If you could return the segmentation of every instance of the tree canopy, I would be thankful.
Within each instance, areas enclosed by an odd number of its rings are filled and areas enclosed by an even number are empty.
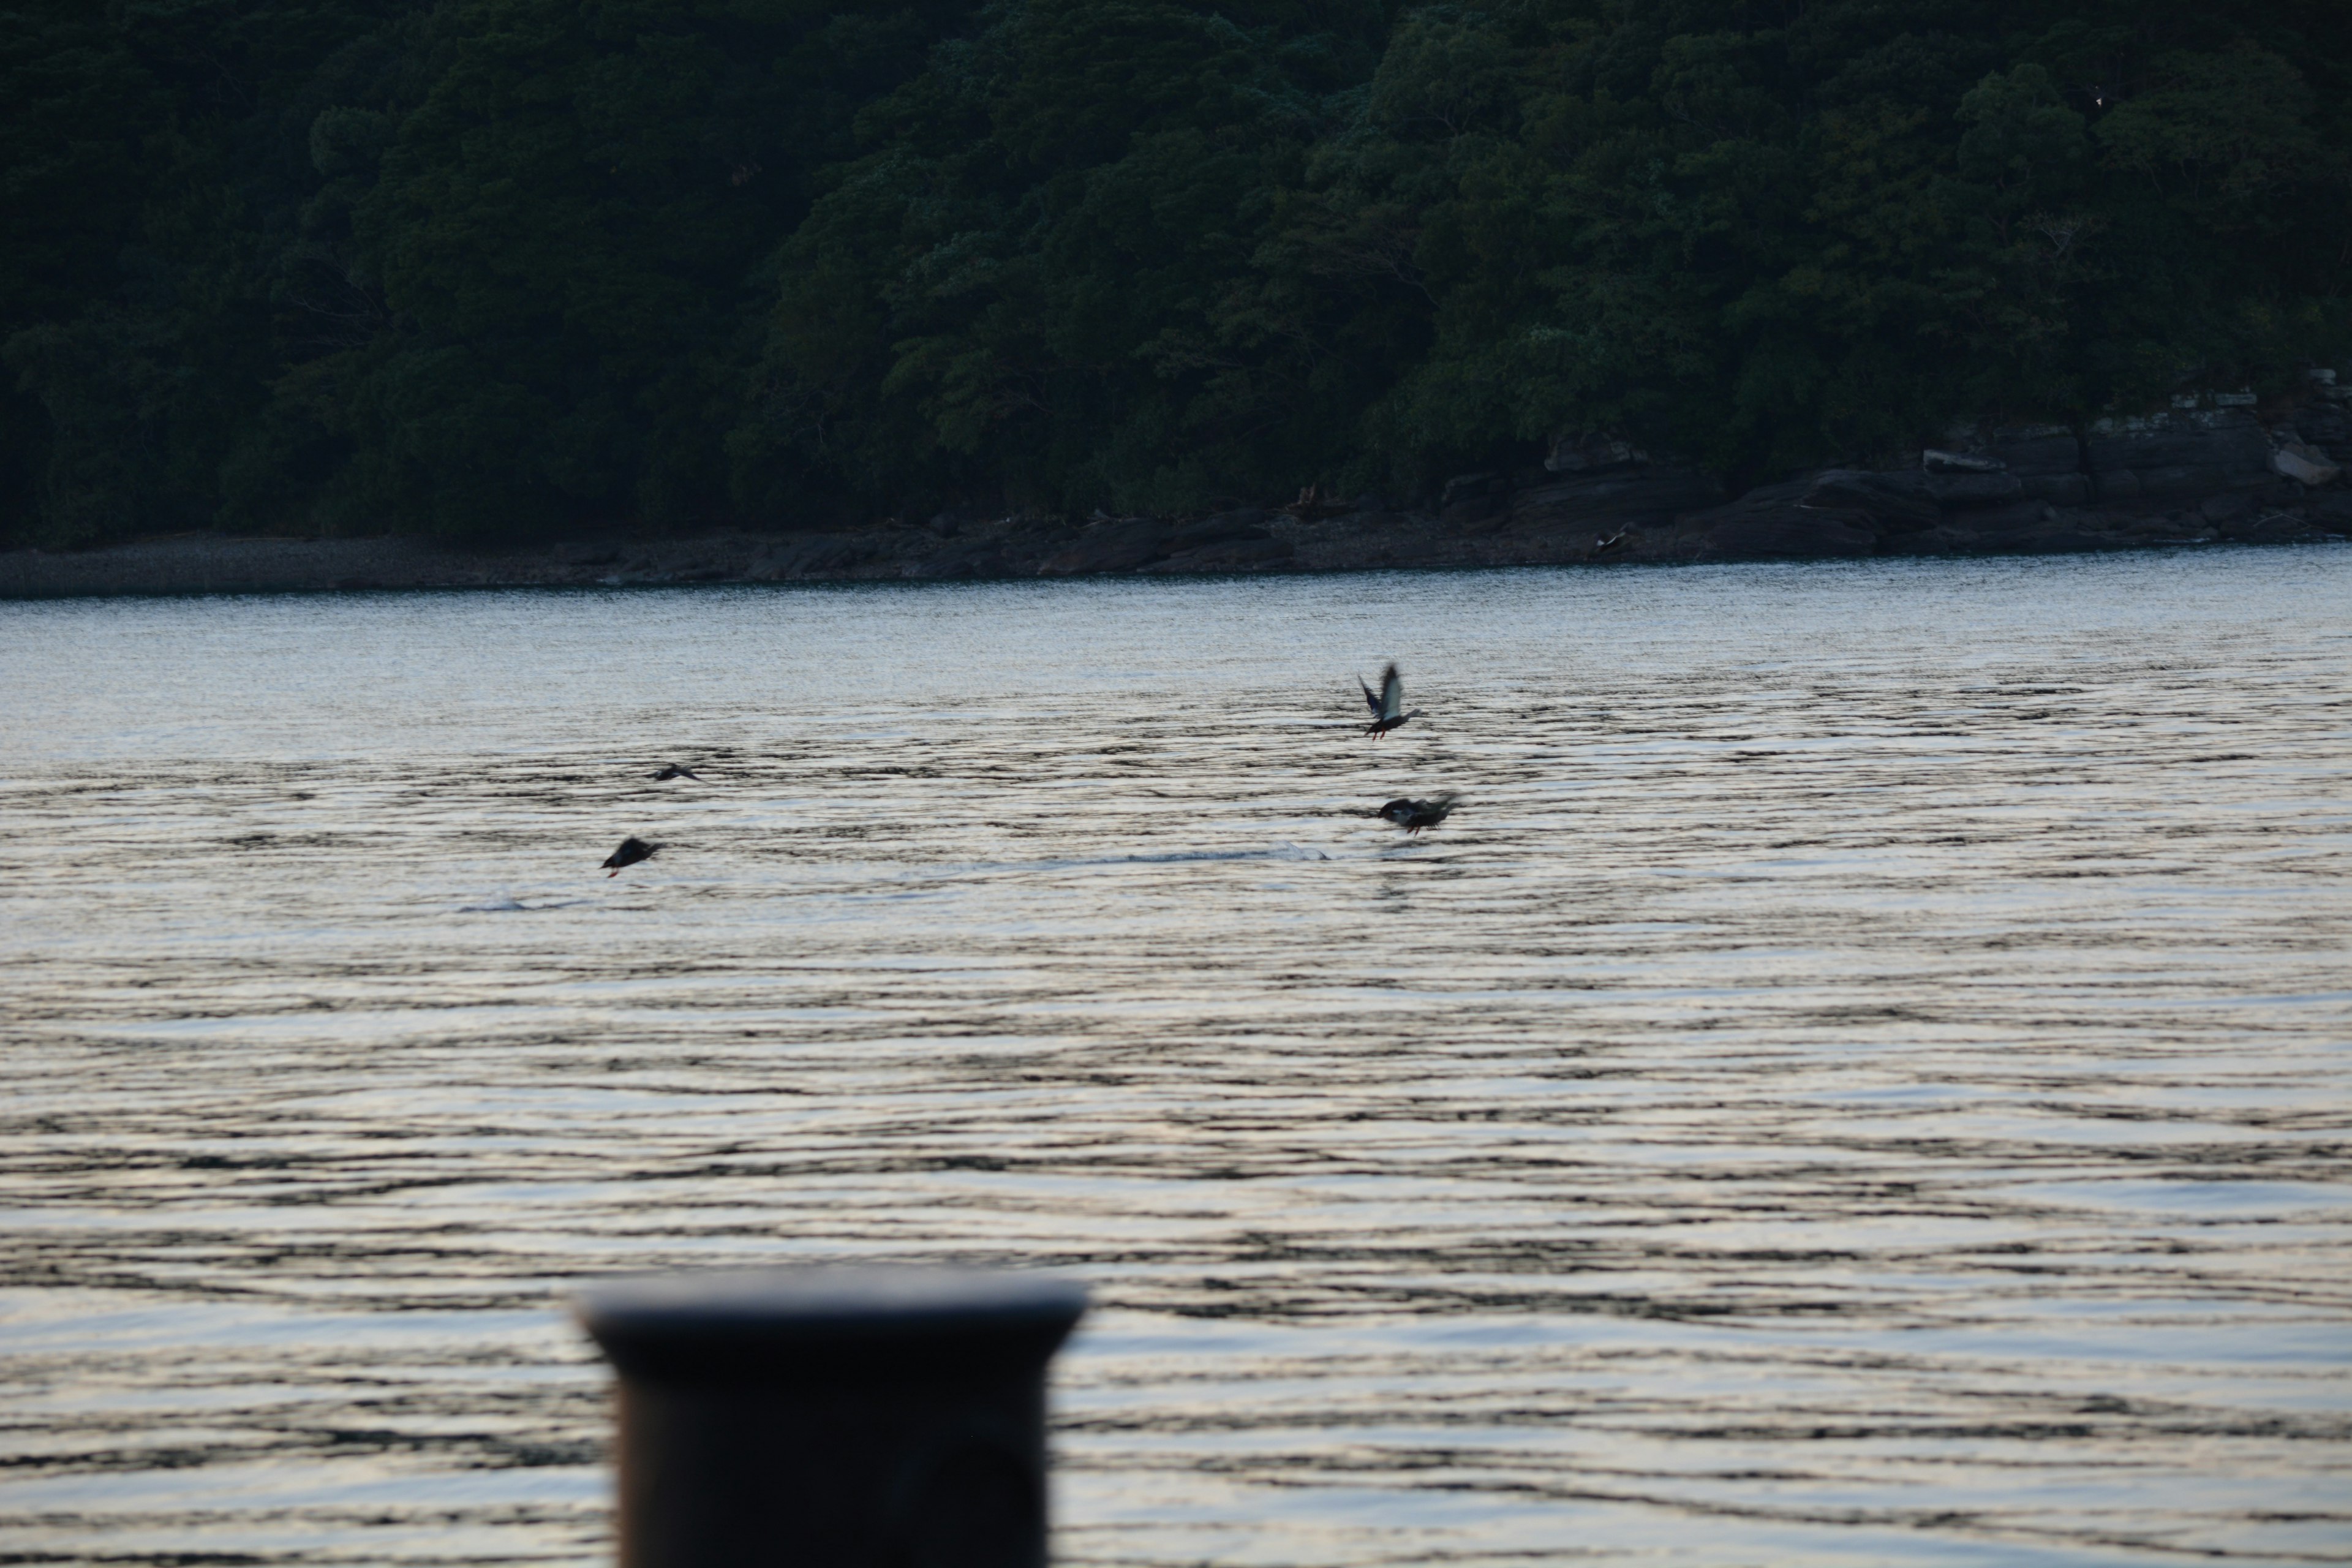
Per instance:
[[[178,529],[500,537],[572,528],[785,527],[956,505],[1176,511],[1310,485],[1413,497],[1456,470],[1518,460],[1560,434],[1612,432],[1746,479],[1913,444],[1956,421],[2084,421],[2204,386],[2276,385],[2352,348],[2352,12],[2339,0],[1486,0],[1403,8],[1361,0],[1,0],[0,533],[54,547]]]

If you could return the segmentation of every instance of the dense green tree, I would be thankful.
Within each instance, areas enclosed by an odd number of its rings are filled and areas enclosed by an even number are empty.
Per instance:
[[[1230,320],[1317,136],[1332,128],[1330,92],[1370,71],[1378,15],[1224,12],[1167,0],[1032,0],[990,10],[975,36],[939,49],[929,69],[865,116],[871,152],[843,168],[783,254],[761,421],[737,445],[756,496],[835,478],[856,493],[980,491],[1055,505],[1176,506],[1197,500],[1213,480],[1271,483],[1347,416],[1266,376],[1264,337]]]
[[[823,7],[795,0],[121,0],[108,7],[48,0],[0,14],[0,68],[18,90],[6,132],[10,188],[39,219],[0,250],[0,333],[16,397],[0,458],[10,534],[56,543],[210,523],[309,531],[404,528],[491,535],[592,518],[677,527],[724,514],[727,435],[739,421],[773,286],[761,265],[803,216],[818,169],[853,154],[856,110],[908,76],[962,14],[953,3]]]
[[[1468,457],[1504,431],[1520,437],[1613,426],[1746,474],[1898,445],[1956,418],[2090,416],[2111,405],[2143,405],[2189,384],[2284,375],[2301,353],[2341,351],[2352,214],[2342,97],[2312,90],[2344,68],[2348,16],[2339,7],[2189,5],[1742,5],[1727,0],[1676,0],[1636,8],[1600,5],[1423,15],[1399,31],[1365,119],[1325,176],[1338,207],[1384,202],[1419,216],[1412,258],[1431,290],[1433,344],[1370,413],[1393,451]]]
[[[648,529],[806,521],[951,503],[1177,509],[1315,483],[1415,494],[1455,468],[1517,459],[1564,432],[1619,431],[1742,478],[1899,447],[1957,419],[2089,418],[2200,385],[2276,384],[2352,344],[2352,5],[2316,0],[1490,0],[1398,9],[1358,0],[1,0],[0,534],[58,545],[184,527],[500,535],[593,522]]]

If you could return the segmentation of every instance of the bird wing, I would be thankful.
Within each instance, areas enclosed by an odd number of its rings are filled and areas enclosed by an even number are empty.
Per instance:
[[[1381,698],[1374,693],[1370,687],[1364,684],[1360,676],[1359,683],[1363,692],[1368,707],[1376,719],[1381,715]]]
[[[1390,664],[1384,671],[1380,696],[1375,705],[1378,715],[1382,721],[1401,717],[1402,698],[1402,681],[1395,665]]]

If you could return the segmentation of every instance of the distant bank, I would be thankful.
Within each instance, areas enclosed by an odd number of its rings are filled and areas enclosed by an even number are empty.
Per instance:
[[[460,549],[417,538],[301,540],[184,535],[82,552],[0,553],[0,597],[233,592],[1304,572],[1381,568],[2060,552],[2217,542],[2301,542],[2352,536],[2352,433],[2336,387],[2289,410],[2215,407],[2105,423],[2084,433],[2055,426],[2000,429],[1921,451],[1895,468],[1827,468],[1730,497],[1712,476],[1657,461],[1622,442],[1561,443],[1540,468],[1457,476],[1433,506],[1392,506],[1378,496],[1335,503],[1308,495],[1285,507],[1236,507],[1205,516],[1068,519],[945,512],[919,524],[892,519],[844,531],[576,541],[524,549]]]

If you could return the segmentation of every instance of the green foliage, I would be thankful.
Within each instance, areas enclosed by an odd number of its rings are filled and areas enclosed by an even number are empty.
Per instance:
[[[865,495],[986,493],[1055,505],[1181,506],[1199,500],[1210,475],[1243,484],[1276,482],[1319,432],[1297,352],[1272,340],[1291,323],[1263,319],[1252,258],[1279,232],[1283,194],[1297,186],[1324,109],[1315,90],[1370,58],[1371,16],[1335,31],[1332,18],[1226,14],[1162,0],[1035,0],[987,12],[974,37],[938,51],[929,69],[867,113],[874,150],[844,168],[784,250],[764,372],[762,422],[736,447],[746,499],[831,482]]]
[[[958,502],[1175,510],[1317,483],[1418,494],[1455,468],[1513,460],[1563,432],[1618,431],[1744,478],[1900,447],[1958,418],[2087,418],[2202,384],[2278,384],[2352,344],[2352,6],[2318,0],[1486,0],[1398,11],[1360,0],[0,0],[0,536],[59,546],[179,527],[500,536],[599,522],[660,530],[730,521],[800,522]]]

